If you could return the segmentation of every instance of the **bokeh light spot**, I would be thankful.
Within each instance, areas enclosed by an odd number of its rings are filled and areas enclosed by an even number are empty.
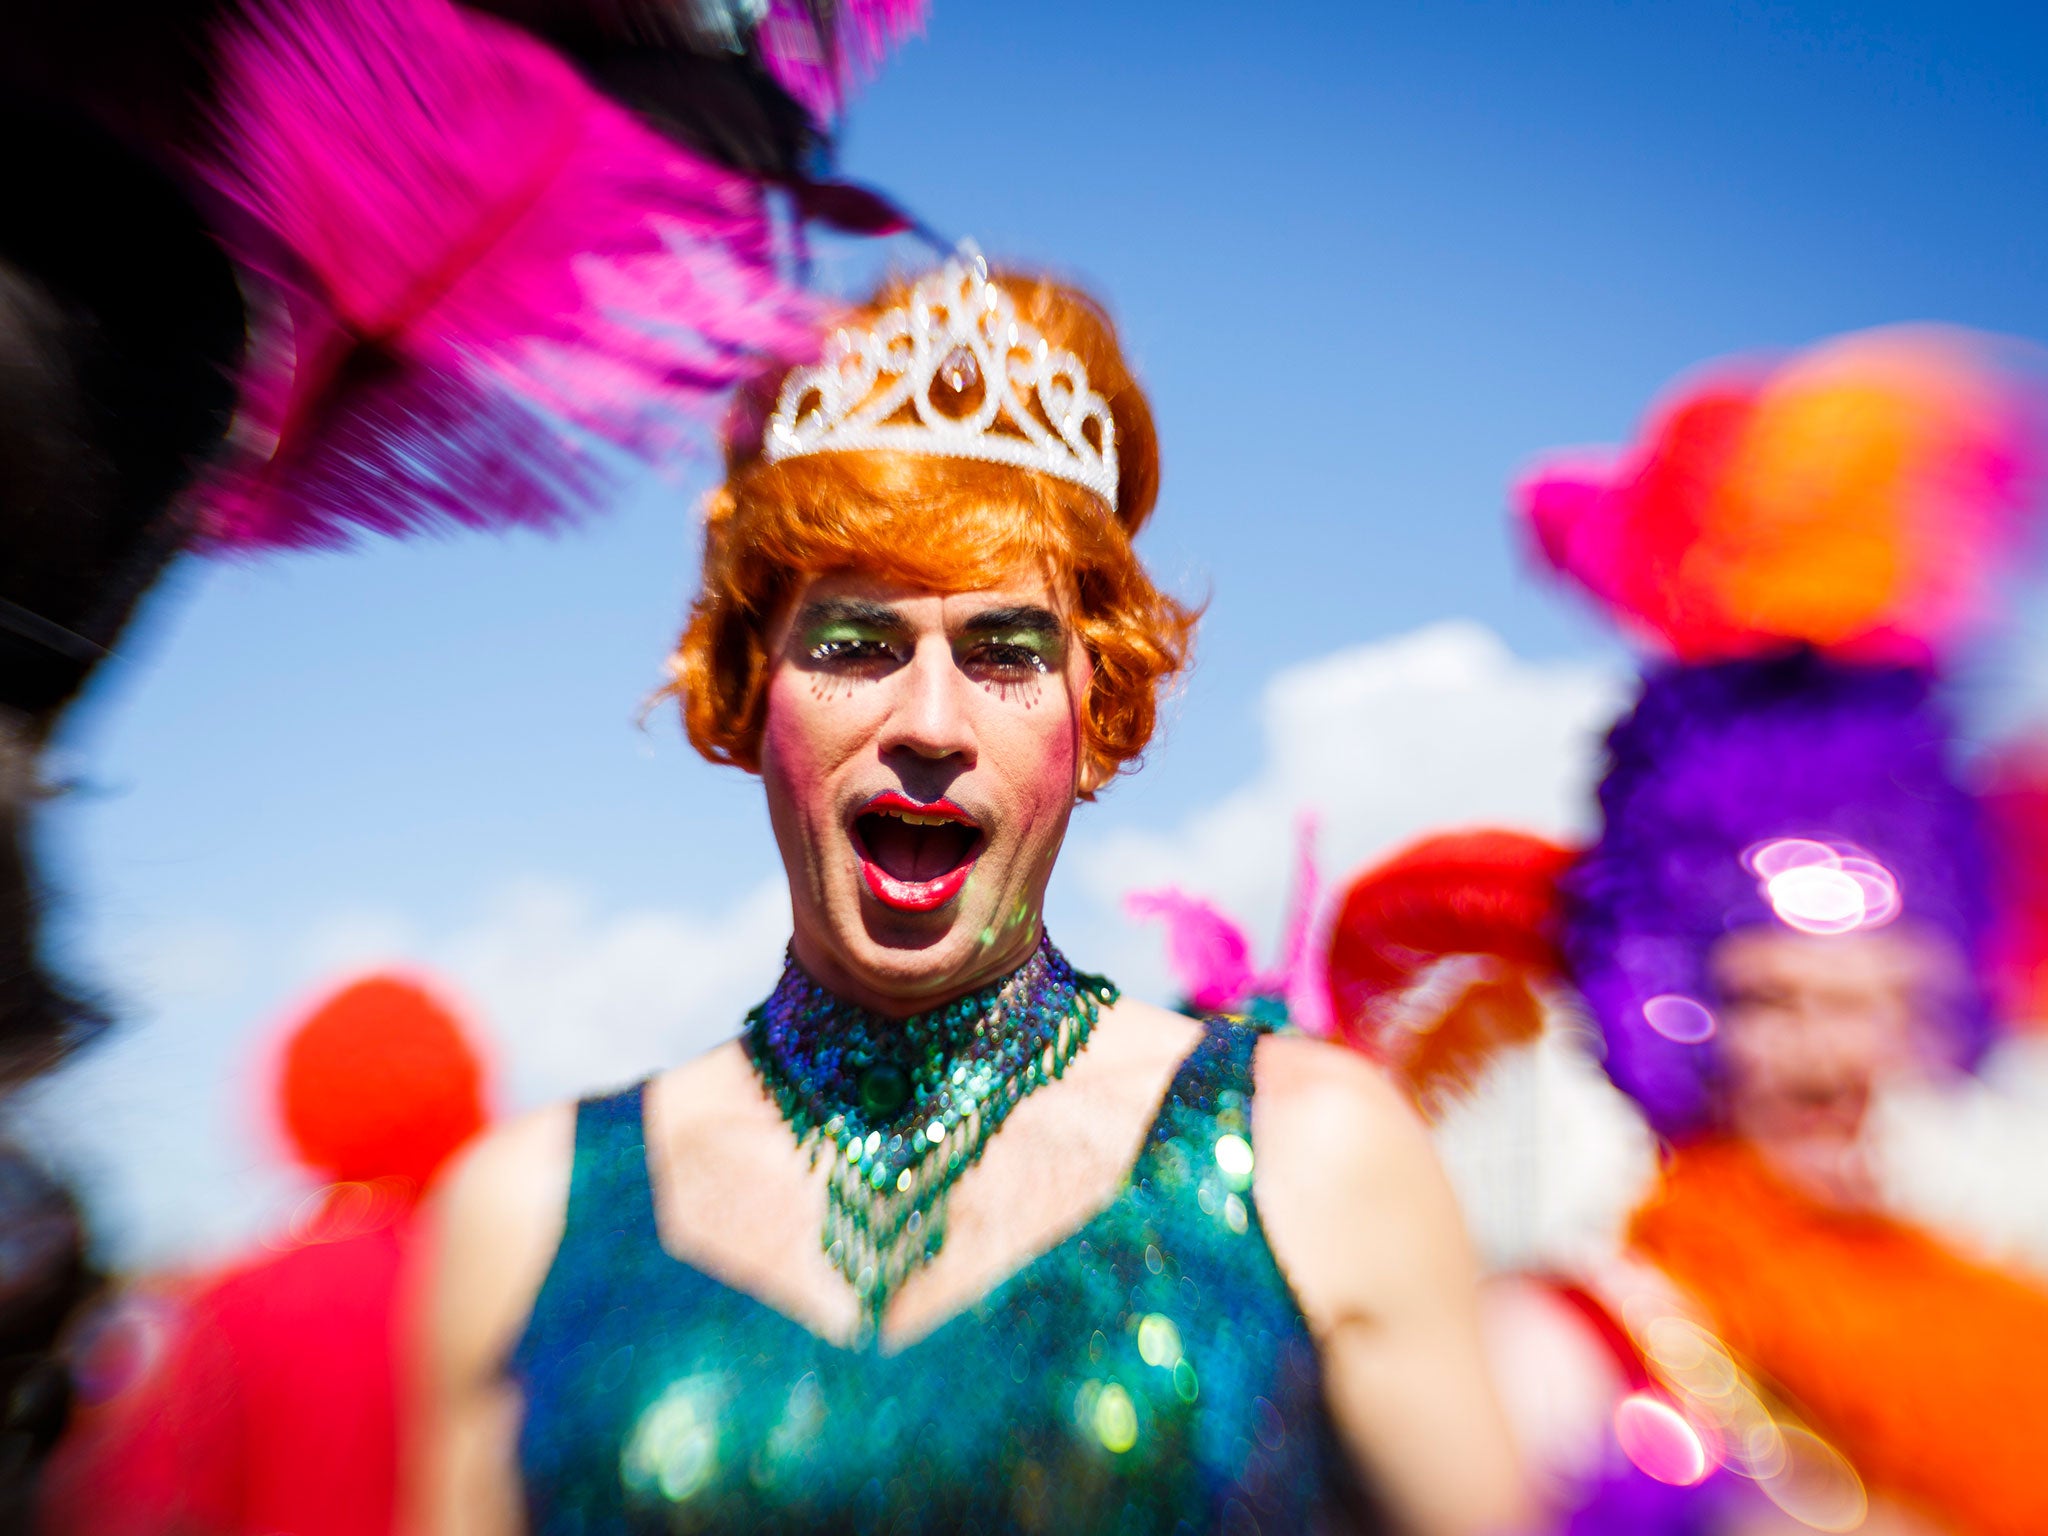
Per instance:
[[[1216,1140],[1214,1151],[1217,1164],[1232,1187],[1241,1191],[1250,1184],[1254,1163],[1253,1149],[1245,1138],[1236,1134],[1225,1134]]]
[[[1786,870],[1766,881],[1766,895],[1776,915],[1791,927],[1803,932],[1825,935],[1847,933],[1861,926],[1866,915],[1866,904],[1862,887],[1847,871],[1815,865]]]
[[[1226,1197],[1223,1211],[1225,1222],[1232,1232],[1242,1235],[1247,1232],[1249,1223],[1249,1211],[1244,1201],[1239,1195],[1232,1193]]]
[[[672,1384],[641,1415],[629,1438],[621,1462],[626,1486],[643,1491],[653,1489],[669,1502],[682,1502],[694,1496],[709,1483],[718,1466],[722,1412],[728,1385],[722,1373],[689,1378]]]
[[[1778,918],[1797,931],[1818,935],[1837,935],[1886,924],[1899,914],[1902,904],[1898,880],[1884,864],[1851,847],[1830,845],[1805,838],[1783,838],[1755,845],[1744,854],[1744,862],[1759,878],[1761,891]]]
[[[1853,856],[1843,858],[1841,867],[1844,873],[1857,883],[1863,896],[1864,910],[1861,927],[1870,928],[1888,923],[1899,914],[1902,904],[1898,884],[1891,872],[1875,860]]]
[[[1120,1384],[1112,1382],[1104,1386],[1094,1404],[1093,1421],[1096,1435],[1106,1449],[1119,1456],[1132,1449],[1138,1438],[1138,1423],[1135,1407],[1129,1394]]]
[[[1757,844],[1745,853],[1744,862],[1761,880],[1766,882],[1793,869],[1812,866],[1831,867],[1838,861],[1834,851],[1824,843],[1802,838],[1780,838]]]
[[[1170,1370],[1182,1360],[1183,1348],[1177,1327],[1170,1317],[1158,1313],[1146,1314],[1138,1325],[1137,1340],[1140,1357],[1149,1365]]]
[[[1785,1459],[1778,1474],[1757,1479],[1759,1488],[1788,1515],[1812,1529],[1829,1532],[1851,1532],[1864,1525],[1869,1513],[1869,1498],[1857,1473],[1835,1448],[1809,1431],[1796,1425],[1779,1425]]]
[[[1695,1427],[1664,1398],[1646,1390],[1626,1396],[1616,1407],[1612,1421],[1619,1445],[1632,1464],[1654,1480],[1676,1486],[1690,1486],[1703,1480],[1713,1466],[1705,1444]]]
[[[1642,1011],[1646,1022],[1659,1034],[1677,1043],[1698,1044],[1713,1038],[1717,1025],[1713,1013],[1697,1000],[1678,994],[1663,994],[1645,1001]]]

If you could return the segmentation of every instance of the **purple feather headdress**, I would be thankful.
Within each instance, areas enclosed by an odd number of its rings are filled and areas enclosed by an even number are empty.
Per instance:
[[[1772,657],[1652,670],[1637,705],[1608,736],[1609,768],[1599,791],[1605,831],[1565,878],[1564,955],[1605,1039],[1607,1072],[1668,1138],[1711,1127],[1715,1066],[1707,953],[1730,930],[1775,921],[1826,933],[1863,919],[1897,915],[1940,932],[1973,962],[1988,920],[1986,855],[1978,805],[1953,777],[1953,730],[1928,671],[1840,662],[1804,648]],[[1990,1039],[1990,1015],[1974,983],[1949,1020],[1958,1061],[1972,1064]],[[1835,886],[1848,897],[1846,910],[1828,906]]]

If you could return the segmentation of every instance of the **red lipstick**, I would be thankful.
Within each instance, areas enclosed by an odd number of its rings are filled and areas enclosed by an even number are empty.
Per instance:
[[[852,840],[860,861],[863,880],[871,894],[884,905],[900,912],[926,912],[941,908],[960,894],[979,855],[983,840],[975,820],[949,799],[919,802],[893,789],[870,798],[853,817]]]

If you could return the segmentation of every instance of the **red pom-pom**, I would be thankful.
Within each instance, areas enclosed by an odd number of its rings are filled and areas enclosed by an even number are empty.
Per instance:
[[[1559,976],[1557,881],[1577,855],[1531,834],[1483,830],[1430,836],[1353,879],[1342,893],[1330,934],[1327,976],[1336,1032],[1344,1041],[1384,1062],[1426,1109],[1473,1079],[1495,1051],[1537,1035],[1544,1019],[1540,990]]]
[[[391,975],[374,975],[355,981],[326,999],[289,1032],[283,1049],[278,1094],[282,1123],[297,1156],[308,1167],[337,1181],[368,1181],[397,1175],[422,1188],[444,1161],[486,1123],[483,1063],[450,1009],[417,982]]]

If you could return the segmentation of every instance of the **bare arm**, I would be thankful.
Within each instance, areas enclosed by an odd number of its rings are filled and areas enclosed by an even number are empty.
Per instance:
[[[422,1241],[415,1251],[405,1367],[411,1427],[402,1458],[401,1527],[406,1536],[517,1536],[523,1525],[516,1452],[522,1403],[503,1366],[531,1310],[564,1229],[575,1110],[564,1104],[498,1128],[468,1151],[438,1188],[423,1216]]]
[[[1506,1421],[1492,1388],[1478,1324],[1478,1271],[1453,1196],[1417,1117],[1377,1069],[1347,1051],[1299,1038],[1261,1041],[1256,1064],[1255,1191],[1263,1223],[1319,1342],[1332,1414],[1340,1434],[1395,1516],[1414,1536],[1500,1536],[1529,1528],[1533,1517]]]

